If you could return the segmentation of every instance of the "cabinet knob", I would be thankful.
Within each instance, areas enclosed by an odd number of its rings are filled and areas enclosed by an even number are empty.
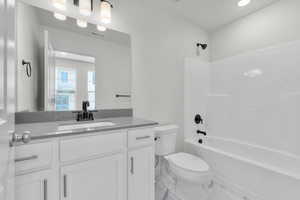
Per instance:
[[[25,143],[25,144],[30,142],[31,140],[30,131],[26,131],[21,135],[18,134],[14,131],[13,131],[9,134],[11,135],[10,146],[12,146],[16,144],[17,143],[21,142]]]
[[[30,131],[25,131],[22,136],[22,142],[25,143],[25,144],[30,142],[31,140],[30,132],[31,133]]]

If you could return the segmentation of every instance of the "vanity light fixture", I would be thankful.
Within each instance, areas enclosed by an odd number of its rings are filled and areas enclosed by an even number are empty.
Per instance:
[[[76,22],[78,26],[82,28],[86,28],[87,26],[87,21],[81,19],[77,19]]]
[[[63,21],[66,20],[66,16],[62,14],[58,13],[54,13],[54,17],[59,20]]]
[[[238,3],[238,4],[239,7],[243,7],[247,5],[252,1],[250,0],[240,0]]]
[[[112,20],[112,15],[111,11],[113,7],[112,3],[110,1],[106,0],[100,0],[100,20],[101,24],[110,24]],[[73,0],[73,5],[78,6],[79,10],[79,12],[82,16],[87,17],[91,15],[93,10],[93,1],[95,0]],[[62,10],[66,10],[66,4],[67,0],[51,0],[53,5],[56,9]],[[77,19],[76,22],[78,26],[82,28],[86,28],[88,25],[86,20],[81,19]],[[59,20],[66,20],[66,16],[62,14],[55,12],[54,13],[54,17]],[[104,26],[99,24],[97,27],[98,31],[102,31],[100,32],[106,31],[107,28]]]
[[[103,32],[107,30],[107,28],[105,26],[101,25],[97,25],[97,30],[101,32]]]
[[[100,5],[100,20],[103,24],[107,24],[111,23],[111,10],[113,7],[113,6],[109,1],[105,0],[101,0]]]
[[[79,8],[79,13],[84,16],[90,16],[93,9],[93,0],[79,0],[78,4]]]
[[[55,8],[59,10],[66,10],[66,0],[52,0],[52,3]]]

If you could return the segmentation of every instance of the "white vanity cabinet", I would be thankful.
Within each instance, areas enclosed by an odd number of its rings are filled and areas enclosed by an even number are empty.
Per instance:
[[[155,175],[154,168],[155,163],[154,158],[154,134],[152,129],[144,129],[140,130],[129,131],[128,136],[128,148],[129,146],[128,155],[128,200],[154,200],[154,179]]]
[[[93,200],[103,199],[108,200],[126,200],[126,157],[127,143],[126,132],[94,135],[89,137],[83,136],[71,139],[60,140],[60,159],[62,164],[61,169],[61,199],[76,200],[88,199]]]
[[[18,200],[57,200],[59,197],[59,193],[57,185],[57,173],[54,172],[56,171],[50,170],[43,170],[43,171],[21,175],[17,176],[15,180],[15,199]]]
[[[59,197],[58,176],[59,175],[58,170],[54,167],[57,159],[58,143],[51,141],[43,141],[25,145],[21,145],[16,147],[15,156],[15,169],[16,173],[15,186],[15,200],[57,200]]]
[[[83,162],[69,166],[65,166],[61,168],[61,182],[63,183],[61,189],[62,190],[61,199],[80,200],[84,199],[93,200],[105,199],[106,200],[126,200],[126,180],[125,161],[125,157],[121,154],[117,154],[115,155]]]
[[[109,132],[103,132],[58,138],[50,139],[46,142],[42,140],[16,147],[16,200],[80,200],[84,199],[93,200],[103,199],[108,200],[154,200],[154,134],[152,128],[140,128],[132,130],[125,130]]]

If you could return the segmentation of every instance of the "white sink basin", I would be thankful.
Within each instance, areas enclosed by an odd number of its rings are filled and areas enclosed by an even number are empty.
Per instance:
[[[77,129],[92,128],[108,126],[114,126],[115,124],[111,122],[95,122],[91,123],[77,124],[73,124],[63,125],[59,126],[58,129],[60,131],[70,130]]]

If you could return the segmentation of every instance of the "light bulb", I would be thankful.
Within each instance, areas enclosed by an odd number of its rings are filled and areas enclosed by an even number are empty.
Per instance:
[[[105,1],[101,1],[100,8],[100,19],[103,24],[107,24],[111,23],[111,4],[109,2]]]
[[[54,17],[59,20],[63,21],[66,20],[66,16],[62,14],[58,13],[54,13]]]
[[[79,11],[81,15],[86,16],[90,16],[91,14],[91,2],[92,4],[91,0],[79,0]]]
[[[66,0],[52,0],[52,3],[54,7],[60,10],[66,10]]]
[[[105,26],[101,25],[97,25],[97,30],[101,32],[103,32],[107,30],[107,28]]]
[[[240,0],[238,3],[238,4],[239,7],[243,7],[247,5],[252,1],[250,0]]]
[[[81,19],[77,19],[77,25],[82,28],[86,28],[87,26],[87,21]]]

